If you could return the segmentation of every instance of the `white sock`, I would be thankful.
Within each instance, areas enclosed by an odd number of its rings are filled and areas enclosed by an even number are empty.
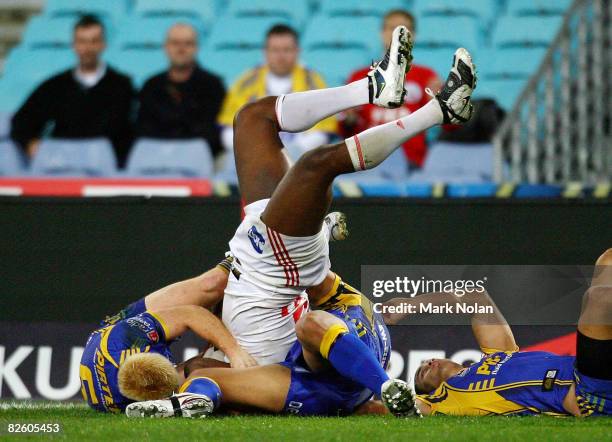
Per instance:
[[[345,140],[355,171],[374,168],[388,157],[392,152],[406,141],[425,130],[443,122],[443,115],[437,100],[433,99],[427,104],[410,115],[388,123],[371,128]]]
[[[368,79],[364,78],[344,86],[280,95],[276,102],[276,114],[281,130],[288,132],[301,132],[310,128],[320,121],[341,111],[357,106],[367,104],[369,100]]]

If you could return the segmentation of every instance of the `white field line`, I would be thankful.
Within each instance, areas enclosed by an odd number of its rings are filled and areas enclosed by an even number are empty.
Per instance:
[[[13,410],[47,410],[70,409],[83,409],[87,408],[87,404],[83,403],[67,402],[58,402],[36,401],[30,401],[26,400],[22,401],[14,400],[6,401],[0,400],[0,410],[4,411]]]

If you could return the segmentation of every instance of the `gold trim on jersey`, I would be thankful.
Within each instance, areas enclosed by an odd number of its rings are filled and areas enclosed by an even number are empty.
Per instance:
[[[101,337],[100,344],[100,348],[101,352],[106,359],[117,368],[119,368],[119,366],[112,356],[110,354],[108,350],[108,339],[112,330],[116,326],[113,325],[100,329]]]
[[[161,319],[161,317],[154,313],[148,310],[146,312],[156,319],[162,327],[162,328],[164,332],[164,341],[169,341],[169,329],[166,324],[164,320]]]

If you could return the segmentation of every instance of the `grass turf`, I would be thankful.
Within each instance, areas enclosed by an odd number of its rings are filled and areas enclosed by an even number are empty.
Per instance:
[[[586,419],[539,417],[493,417],[483,418],[461,417],[438,417],[402,420],[390,417],[368,416],[341,418],[308,418],[277,416],[255,416],[213,417],[200,420],[176,419],[155,420],[151,419],[128,419],[124,416],[97,413],[80,404],[65,404],[38,402],[0,402],[0,439],[7,437],[7,423],[60,423],[62,427],[61,433],[52,437],[57,439],[114,441],[119,440],[154,440],[180,442],[190,440],[203,440],[216,442],[253,441],[370,441],[380,442],[395,441],[453,441],[457,440],[486,441],[546,441],[550,440],[589,441],[612,440],[611,421],[607,418],[592,418]],[[42,433],[16,436],[21,440],[41,439]]]

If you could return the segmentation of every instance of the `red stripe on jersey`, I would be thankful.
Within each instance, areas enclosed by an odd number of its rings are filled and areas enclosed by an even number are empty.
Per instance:
[[[354,138],[356,144],[359,161],[360,166],[362,170],[365,170],[366,169],[363,156],[361,145],[357,135],[355,135]]]
[[[274,232],[277,236],[283,251],[284,251],[294,273],[296,278],[294,286],[298,286],[299,284],[299,274],[298,269],[296,265],[290,256],[282,239],[281,235],[276,232]]]
[[[280,256],[277,249],[278,246],[276,245],[275,240],[273,236],[273,231],[269,228],[267,228],[268,237],[269,237],[273,252],[278,264],[283,268],[285,274],[286,280],[286,286],[289,286],[289,273],[284,261]]]
[[[294,264],[292,264],[291,260],[279,234],[271,229],[271,231],[277,246],[279,249],[279,253],[282,257],[288,271],[291,276],[291,286],[296,286],[298,278],[297,269]]]

